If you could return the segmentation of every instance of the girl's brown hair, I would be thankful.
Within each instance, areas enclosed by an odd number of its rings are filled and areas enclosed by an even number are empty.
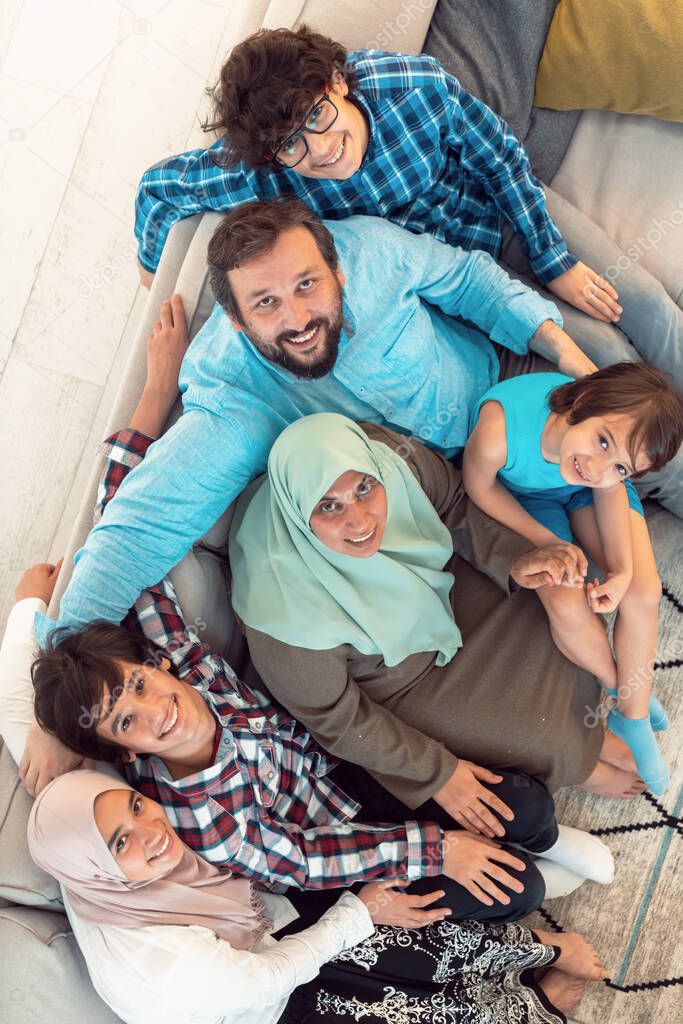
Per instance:
[[[644,449],[649,461],[648,469],[632,475],[638,477],[649,471],[660,469],[675,457],[683,439],[683,396],[670,382],[667,376],[658,369],[641,363],[621,362],[604,368],[588,376],[556,388],[550,393],[549,406],[552,412],[566,415],[569,425],[575,425],[589,418],[608,415],[630,415],[634,420],[628,444],[630,458],[633,465],[640,450]]]

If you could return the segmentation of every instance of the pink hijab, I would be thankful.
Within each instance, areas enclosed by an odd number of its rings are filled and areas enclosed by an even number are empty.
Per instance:
[[[133,790],[126,783],[92,770],[75,770],[53,780],[36,799],[28,821],[28,839],[31,855],[36,864],[64,885],[72,908],[80,918],[91,922],[133,928],[154,925],[199,925],[209,928],[237,949],[250,949],[272,923],[265,917],[264,904],[248,880],[234,878],[207,862],[187,846],[180,864],[163,877],[149,882],[134,883],[126,878],[97,828],[94,816],[94,804],[98,795],[109,790]]]

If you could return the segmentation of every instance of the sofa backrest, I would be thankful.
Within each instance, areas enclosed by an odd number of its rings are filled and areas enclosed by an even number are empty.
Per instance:
[[[12,903],[58,910],[62,909],[61,895],[58,883],[34,864],[29,855],[26,833],[27,820],[33,801],[22,784],[16,766],[6,745],[0,740],[0,898]]]
[[[535,172],[542,180],[549,181],[557,170],[571,139],[579,117],[579,112],[542,110],[533,107],[536,74],[550,24],[558,0],[466,0],[439,0],[423,49],[439,59],[449,73],[455,76],[468,91],[483,101],[507,121],[528,149]]]

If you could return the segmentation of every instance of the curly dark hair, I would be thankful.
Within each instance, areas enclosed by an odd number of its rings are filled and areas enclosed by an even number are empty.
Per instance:
[[[223,134],[223,146],[214,159],[227,168],[243,161],[251,167],[270,166],[273,153],[292,130],[301,122],[312,105],[330,83],[334,70],[341,72],[349,89],[347,98],[351,98],[357,81],[354,72],[347,64],[347,50],[340,44],[302,25],[298,30],[280,29],[258,31],[236,46],[223,66],[218,83],[208,91],[214,103],[214,117],[201,125],[205,131],[217,131]]]
[[[648,469],[631,475],[637,478],[650,471],[660,469],[675,457],[683,440],[683,397],[664,373],[653,367],[640,363],[622,362],[608,366],[589,375],[553,389],[549,397],[549,407],[553,412],[567,415],[569,424],[574,425],[592,417],[623,414],[631,415],[634,420],[628,444],[630,457],[634,465],[639,449],[644,449],[649,461]]]

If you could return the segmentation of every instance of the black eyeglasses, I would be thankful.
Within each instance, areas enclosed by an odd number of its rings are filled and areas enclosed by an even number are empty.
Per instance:
[[[313,105],[299,127],[289,135],[273,154],[272,159],[285,167],[292,168],[298,165],[305,157],[310,150],[305,135],[307,133],[322,135],[331,127],[338,117],[338,109],[330,98],[327,86],[324,95]]]

